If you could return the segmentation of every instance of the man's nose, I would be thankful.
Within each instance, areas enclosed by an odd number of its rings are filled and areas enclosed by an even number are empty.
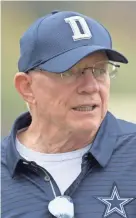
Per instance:
[[[93,71],[88,69],[82,76],[80,83],[78,87],[78,93],[81,93],[79,94],[83,93],[90,94],[94,92],[99,92],[99,83],[95,77],[94,76],[92,72]]]

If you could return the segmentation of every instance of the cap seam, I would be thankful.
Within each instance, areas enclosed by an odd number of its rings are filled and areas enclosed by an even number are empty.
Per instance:
[[[39,27],[43,21],[46,17],[43,17],[43,20],[42,18],[38,25],[36,31],[35,35],[36,33],[35,41],[35,45],[33,51],[32,49],[33,53],[35,51],[37,47],[37,42],[38,44],[37,40],[38,42],[38,31]]]
[[[106,31],[107,32],[110,39],[111,49],[112,47],[112,41],[111,36],[106,28],[100,23],[99,23]],[[98,21],[97,20],[97,22],[98,22]]]

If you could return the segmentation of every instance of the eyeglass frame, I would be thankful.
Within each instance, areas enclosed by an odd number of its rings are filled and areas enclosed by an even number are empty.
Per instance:
[[[104,63],[110,64],[112,66],[116,68],[111,72],[108,72],[110,77],[111,78],[115,78],[117,71],[118,68],[120,68],[120,65],[114,62],[108,61],[101,61],[97,62],[91,66],[89,67],[87,67],[83,69],[80,71],[78,71],[75,73],[72,72],[73,67],[68,70],[61,73],[50,72],[56,75],[60,75],[61,79],[64,79],[65,75],[67,78],[70,77],[74,75],[78,75],[78,77],[76,77],[76,79],[82,76],[85,72],[85,70],[91,69],[93,75],[96,79],[97,76],[94,76],[95,72],[94,74],[94,70],[104,70],[104,74],[103,72],[102,75],[107,75],[106,69],[102,68],[95,68],[97,64]],[[29,73],[31,71],[37,71],[44,72],[45,70],[39,67],[36,67],[26,72]],[[66,74],[68,74],[69,72],[69,76],[66,76]],[[112,76],[113,71],[114,73]],[[104,78],[103,79],[104,81]]]

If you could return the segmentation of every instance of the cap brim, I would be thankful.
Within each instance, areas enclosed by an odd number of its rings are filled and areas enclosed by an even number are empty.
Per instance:
[[[42,69],[46,71],[52,72],[61,73],[68,70],[82,59],[87,56],[95,52],[100,51],[105,51],[109,59],[110,60],[116,62],[124,63],[128,63],[128,62],[127,58],[120,53],[114,50],[106,48],[99,46],[82,46],[68,51],[62,54],[55,57],[44,63],[39,66]]]

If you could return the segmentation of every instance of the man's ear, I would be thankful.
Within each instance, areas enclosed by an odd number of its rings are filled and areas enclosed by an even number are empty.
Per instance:
[[[20,72],[16,73],[16,74],[14,78],[14,83],[15,87],[20,95],[21,95],[24,100],[25,101],[29,103],[29,104],[33,104],[35,101],[32,89],[32,79],[30,75],[23,72]]]

